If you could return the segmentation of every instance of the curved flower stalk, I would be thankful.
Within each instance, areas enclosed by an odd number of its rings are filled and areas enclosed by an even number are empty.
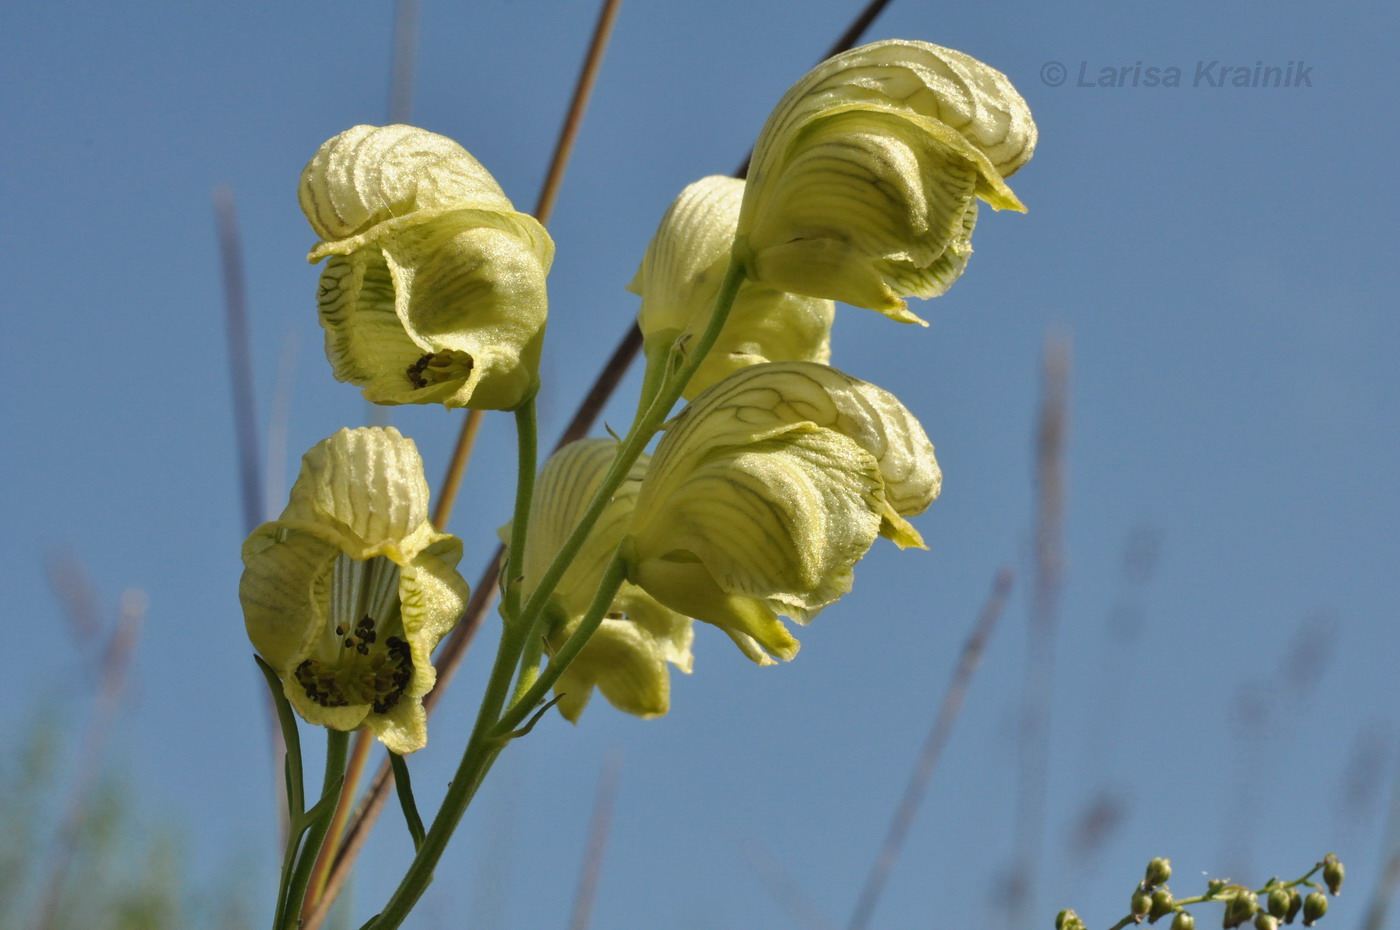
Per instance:
[[[692,620],[663,606],[639,587],[624,582],[600,626],[555,684],[560,712],[576,723],[596,686],[617,709],[645,718],[663,715],[669,710],[669,663],[688,675],[692,669]],[[612,463],[617,443],[607,439],[585,439],[569,444],[551,456],[538,477],[530,513],[529,533],[523,559],[524,591],[528,595],[573,530]],[[583,619],[599,581],[625,533],[649,459],[643,455],[612,499],[547,602],[548,641],[552,650],[561,647]]]
[[[392,428],[343,429],[309,450],[282,516],[255,529],[243,546],[244,571],[239,589],[248,635],[259,653],[278,674],[289,702],[306,721],[343,731],[368,726],[389,749],[402,755],[426,744],[426,719],[421,700],[436,682],[430,652],[464,612],[469,588],[455,569],[463,551],[457,537],[436,531],[429,522],[428,491],[416,445]]]
[[[379,127],[360,125],[324,143],[302,172],[298,201],[321,241],[307,256],[312,263],[327,259],[317,295],[327,354],[337,379],[361,386],[366,399],[380,404],[441,403],[452,408],[513,409],[534,391],[547,308],[545,279],[553,258],[553,242],[535,218],[516,211],[490,173],[454,140],[404,124]]]
[[[851,588],[853,567],[880,534],[903,546],[923,546],[923,540],[905,518],[922,512],[939,493],[941,477],[932,446],[917,420],[891,394],[827,366],[808,363],[773,363],[744,368],[704,392],[667,427],[642,484],[625,549],[630,579],[672,610],[721,626],[748,657],[762,665],[793,658],[800,645],[778,618],[781,614],[803,624]]]
[[[828,59],[792,86],[771,114],[756,144],[737,232],[746,245],[750,275],[779,289],[833,299],[876,310],[899,321],[923,323],[900,298],[908,296],[931,297],[944,293],[966,266],[979,197],[997,209],[1025,210],[1004,181],[1031,157],[1038,135],[1028,107],[1004,74],[961,52],[922,42],[892,39],[863,46]]]
[[[731,177],[709,176],[687,186],[667,210],[628,289],[642,297],[638,320],[649,365],[662,364],[677,338],[697,336],[706,326],[731,255],[745,182]],[[829,336],[834,314],[833,301],[789,293],[756,281],[744,281],[719,338],[683,391],[687,401],[737,369],[769,361],[806,361],[826,363],[830,356]]]

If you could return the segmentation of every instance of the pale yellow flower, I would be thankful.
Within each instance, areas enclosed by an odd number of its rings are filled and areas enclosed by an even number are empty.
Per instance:
[[[859,47],[823,62],[791,88],[770,115],[756,144],[736,236],[746,244],[750,275],[778,289],[839,300],[878,311],[903,322],[924,322],[908,310],[902,296],[933,297],[945,292],[966,266],[979,197],[997,209],[1025,210],[1004,181],[1032,156],[1037,132],[1026,103],[1002,73],[961,52],[922,42],[892,39]]]
[[[669,664],[688,674],[692,668],[692,620],[663,606],[641,589],[624,581],[602,623],[554,686],[562,715],[576,723],[596,686],[616,708],[643,718],[664,715],[669,708]],[[531,506],[529,530],[523,561],[523,593],[526,598],[576,525],[611,464],[618,444],[613,440],[587,439],[572,443],[551,456],[538,477]],[[548,641],[553,650],[562,645],[583,618],[601,578],[625,532],[649,458],[643,454],[614,495],[547,603]]]
[[[664,359],[678,338],[696,338],[704,329],[715,306],[716,296],[730,259],[745,182],[731,177],[709,176],[687,186],[669,207],[648,247],[637,274],[628,289],[642,297],[638,320],[649,362]],[[829,361],[829,336],[834,314],[833,301],[784,292],[756,281],[745,281],[715,344],[684,390],[686,400],[739,368],[768,361]]]
[[[932,446],[917,420],[888,392],[829,367],[808,363],[772,363],[743,368],[698,396],[669,426],[653,457],[637,500],[631,530],[624,546],[630,579],[670,609],[721,626],[749,657],[763,665],[795,655],[799,644],[778,618],[780,614],[804,624],[851,588],[853,567],[880,534],[902,546],[924,546],[921,537],[905,518],[922,512],[939,493],[941,477]]]
[[[248,634],[256,649],[281,678],[287,700],[307,722],[345,731],[367,725],[388,748],[403,755],[426,744],[426,718],[421,701],[436,681],[430,653],[465,610],[469,587],[454,568],[463,553],[458,538],[435,530],[429,521],[428,490],[416,446],[391,427],[342,430],[305,454],[289,503],[279,519],[259,526],[243,545],[244,571],[239,589]]]
[[[490,173],[455,141],[411,126],[361,126],[352,128],[323,144],[302,173],[298,199],[313,229],[323,240],[308,255],[312,262],[328,259],[317,294],[327,353],[337,379],[360,385],[366,398],[379,404],[442,403],[450,407],[513,409],[534,391],[547,308],[545,281],[553,256],[553,242],[535,218],[516,211]]]

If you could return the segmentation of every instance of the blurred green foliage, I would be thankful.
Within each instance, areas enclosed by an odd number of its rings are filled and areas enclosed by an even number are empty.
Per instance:
[[[213,888],[196,890],[185,868],[186,855],[179,833],[150,812],[147,803],[123,778],[110,772],[73,772],[67,736],[74,732],[59,711],[43,707],[24,718],[10,718],[25,730],[7,740],[12,750],[0,757],[0,816],[0,930],[161,930],[181,928],[240,930],[253,927],[245,869],[222,869]]]

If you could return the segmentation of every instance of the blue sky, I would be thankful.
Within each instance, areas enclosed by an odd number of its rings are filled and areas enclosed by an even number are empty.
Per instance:
[[[1059,614],[1044,855],[1031,927],[1071,904],[1096,928],[1116,921],[1147,858],[1172,856],[1183,893],[1202,870],[1256,883],[1334,849],[1349,863],[1349,888],[1329,919],[1355,925],[1375,877],[1396,752],[1397,566],[1400,320],[1394,312],[1394,6],[1232,2],[947,5],[895,0],[867,36],[923,39],[965,50],[1007,73],[1029,101],[1042,135],[1037,155],[1012,181],[1028,215],[982,213],[969,270],[946,296],[915,309],[933,325],[917,332],[853,307],[838,311],[834,364],[895,392],[925,423],[945,471],[944,495],[919,522],[928,553],[878,546],[858,568],[855,591],[806,630],[801,656],[782,669],[753,668],[715,630],[699,630],[695,675],[675,677],[669,717],[638,722],[597,703],[576,728],[552,718],[506,755],[463,825],[414,926],[548,927],[566,923],[598,773],[611,753],[621,757],[620,793],[593,926],[704,928],[798,927],[765,887],[753,860],[777,860],[836,925],[848,915],[969,627],[999,566],[1013,565],[1019,582],[873,926],[996,926],[1015,834],[1017,729],[1026,671],[1032,448],[1043,341],[1058,332],[1073,345],[1064,582]],[[88,687],[42,569],[45,552],[76,552],[108,603],[131,585],[147,591],[151,605],[111,763],[135,777],[155,817],[181,826],[197,869],[212,872],[235,851],[263,859],[254,881],[269,906],[275,890],[271,776],[260,694],[236,600],[241,530],[211,190],[231,187],[242,223],[259,413],[265,426],[282,359],[293,359],[284,489],[304,448],[367,415],[357,391],[330,378],[315,319],[311,235],[295,203],[297,174],[321,141],[356,123],[386,121],[392,6],[379,0],[268,5],[151,3],[10,3],[0,15],[5,223],[0,229],[0,384],[5,388],[4,559],[13,647],[25,655],[0,682],[8,734],[36,703]],[[633,3],[625,4],[550,229],[556,242],[541,429],[549,442],[637,307],[626,285],[664,208],[686,182],[736,166],[774,103],[846,26],[850,1]],[[543,0],[423,2],[413,119],[477,155],[522,210],[533,204],[594,16],[593,4]],[[509,417],[489,417],[450,529],[466,540],[465,574],[474,578],[509,510],[513,445]],[[470,657],[413,768],[427,806],[454,766],[483,677],[486,648]],[[391,887],[407,838],[387,816],[356,883],[357,913],[370,914]],[[461,414],[397,408],[392,422],[420,444],[432,483],[442,472]],[[1207,63],[1251,68],[1305,62],[1311,87],[1191,86]],[[1079,857],[1066,844],[1093,798],[1115,798],[1124,816],[1101,849]],[[1079,87],[1078,74],[1181,67],[1183,87]],[[1346,800],[1353,757],[1368,745],[1384,759],[1378,787]],[[1124,569],[1125,547],[1153,540],[1150,571]],[[637,384],[631,378],[606,418],[624,427]]]

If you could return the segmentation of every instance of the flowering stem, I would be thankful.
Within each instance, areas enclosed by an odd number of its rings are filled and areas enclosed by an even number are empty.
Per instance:
[[[512,732],[536,706],[600,624],[625,576],[625,562],[617,555],[610,564],[587,613],[576,630],[521,700],[517,701],[493,727],[482,729],[480,717],[442,804],[401,883],[381,913],[367,924],[364,930],[392,930],[400,925],[431,881],[434,869],[464,812],[495,760],[512,737]],[[508,634],[502,637],[503,648],[512,637]]]
[[[569,638],[552,657],[548,665],[535,683],[522,695],[515,700],[490,733],[493,738],[506,739],[545,698],[549,690],[577,656],[607,614],[626,575],[626,561],[620,553],[615,555],[605,571],[586,614]]]
[[[381,912],[365,924],[362,930],[389,930],[400,926],[432,879],[434,870],[452,834],[475,793],[503,746],[485,738],[506,696],[519,652],[519,634],[508,623],[502,634],[496,658],[477,720],[456,772],[430,828],[421,841],[415,841],[416,854],[399,885]]]
[[[586,615],[540,676],[500,715],[516,664],[529,645],[523,640],[533,631],[550,596],[610,500],[651,438],[659,431],[674,404],[724,326],[746,272],[737,248],[728,268],[707,327],[693,345],[677,347],[686,357],[674,377],[665,378],[656,401],[634,422],[582,518],[520,611],[512,610],[507,599],[506,620],[493,667],[473,731],[448,791],[412,863],[382,912],[368,922],[362,930],[392,930],[399,927],[431,881],[434,869],[475,792],[501,751],[598,628],[626,574],[626,561],[619,552],[609,565]],[[518,499],[507,574],[507,597],[519,574],[519,559],[523,558],[524,520],[529,508]],[[527,497],[533,487],[521,478],[522,495]],[[525,445],[522,439],[522,476]],[[533,461],[533,443],[528,450]]]

